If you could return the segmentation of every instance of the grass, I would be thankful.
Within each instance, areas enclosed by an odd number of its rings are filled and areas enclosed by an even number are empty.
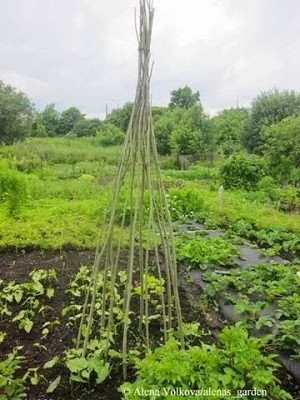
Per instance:
[[[200,183],[182,181],[181,187],[188,188],[198,189],[204,201],[204,209],[207,213],[207,219],[210,219],[214,221],[218,224],[230,225],[241,219],[256,225],[260,229],[285,229],[296,233],[300,233],[300,217],[299,213],[285,213],[274,208],[246,198],[244,192],[238,191],[223,191],[223,202],[222,207],[219,203],[219,197],[217,188],[213,187],[211,188]]]
[[[42,248],[60,248],[67,244],[82,247],[94,247],[103,215],[109,204],[112,185],[122,147],[104,148],[98,145],[96,138],[71,139],[67,138],[34,138],[12,146],[0,147],[0,169],[14,169],[21,172],[27,187],[27,199],[23,201],[19,215],[13,219],[9,214],[5,201],[0,202],[0,247],[13,246],[20,248],[33,245]],[[300,233],[300,216],[296,213],[288,214],[277,210],[269,204],[259,201],[259,194],[255,192],[250,196],[246,192],[224,191],[222,208],[219,203],[218,188],[217,174],[214,168],[197,166],[189,171],[164,171],[166,187],[172,189],[198,192],[203,202],[203,213],[207,223],[230,226],[241,219],[253,224],[259,229],[282,229]],[[196,180],[188,180],[197,176]],[[122,235],[118,226],[117,231]]]

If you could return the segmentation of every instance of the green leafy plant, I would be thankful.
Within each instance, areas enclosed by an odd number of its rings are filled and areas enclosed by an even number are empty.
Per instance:
[[[292,352],[294,358],[300,359],[300,319],[295,320],[288,320],[281,322],[276,332],[275,337],[275,344],[279,349],[288,350]]]
[[[101,383],[109,376],[111,367],[109,363],[105,361],[104,356],[107,349],[107,342],[104,340],[100,341],[96,340],[91,340],[88,346],[88,353],[87,357],[82,357],[82,349],[70,349],[65,352],[66,356],[65,363],[70,372],[70,381],[90,384],[94,373],[96,383],[99,384]]]
[[[26,357],[19,355],[20,350],[22,350],[23,346],[17,346],[8,354],[4,360],[0,362],[0,396],[1,400],[20,400],[26,396],[25,392],[26,384],[26,374],[22,377],[16,377],[17,372],[21,369],[21,363]]]
[[[205,237],[197,235],[193,237],[187,234],[183,234],[178,237],[176,244],[177,256],[179,260],[185,261],[192,267],[196,267],[204,270],[211,266],[232,266],[233,259],[239,255],[237,248],[227,240],[222,238],[209,237]]]
[[[263,355],[261,351],[270,339],[270,335],[260,340],[249,336],[247,330],[240,325],[226,327],[219,335],[219,345],[208,345],[203,343],[199,346],[189,346],[185,349],[180,348],[180,344],[176,339],[172,338],[165,344],[147,353],[145,358],[136,363],[136,380],[132,383],[126,382],[118,389],[126,395],[126,399],[137,400],[141,398],[140,389],[144,388],[143,397],[150,400],[155,393],[150,391],[156,388],[165,388],[156,394],[156,399],[171,399],[174,388],[178,387],[187,393],[185,398],[192,399],[201,395],[199,388],[209,387],[216,391],[213,396],[207,395],[207,399],[223,399],[236,393],[239,389],[250,388],[265,389],[274,400],[292,399],[290,395],[279,387],[279,381],[274,374],[279,365],[273,360],[274,356],[270,355]]]
[[[259,182],[265,174],[266,169],[266,165],[263,159],[254,155],[248,156],[242,155],[237,155],[231,156],[227,159],[221,167],[220,172],[221,180],[226,190],[227,189],[237,189],[254,190]]]
[[[203,203],[204,205],[203,199],[201,195],[197,189],[189,188],[183,188],[181,189],[169,189],[167,196],[172,220],[175,221],[198,220],[203,218]]]

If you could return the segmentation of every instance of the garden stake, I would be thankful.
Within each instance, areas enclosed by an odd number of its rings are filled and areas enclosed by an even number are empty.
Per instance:
[[[171,219],[161,175],[160,167],[153,127],[150,99],[150,81],[152,70],[150,66],[150,49],[154,12],[152,0],[140,0],[139,28],[136,17],[136,29],[139,55],[138,64],[138,79],[134,104],[114,185],[110,207],[106,214],[105,222],[107,227],[106,237],[102,245],[98,244],[89,288],[86,297],[85,304],[77,339],[77,349],[82,346],[82,357],[86,357],[89,340],[92,333],[94,319],[96,294],[98,274],[100,268],[104,268],[104,282],[102,294],[101,332],[106,331],[107,351],[109,347],[109,338],[114,326],[114,315],[113,311],[115,299],[114,290],[118,269],[120,265],[121,241],[119,237],[117,247],[114,240],[115,228],[120,220],[117,210],[120,203],[121,189],[126,190],[125,201],[122,214],[121,229],[125,227],[125,222],[128,217],[129,209],[129,227],[126,231],[129,241],[127,268],[127,278],[124,294],[124,312],[122,350],[123,372],[125,380],[127,376],[128,352],[128,339],[130,332],[130,322],[131,303],[133,288],[134,270],[138,269],[141,292],[140,301],[139,329],[141,337],[145,337],[146,348],[150,348],[149,309],[147,275],[151,265],[157,267],[157,274],[161,282],[166,282],[165,287],[161,288],[160,301],[164,342],[168,337],[169,329],[174,328],[178,329],[183,347],[182,317],[178,292],[176,255]],[[154,238],[154,244],[150,242],[150,236]],[[163,255],[164,261],[162,266],[161,251]]]

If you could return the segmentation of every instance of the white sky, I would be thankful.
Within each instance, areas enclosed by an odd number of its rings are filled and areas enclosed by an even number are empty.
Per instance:
[[[300,0],[154,0],[155,14],[152,47],[152,58],[155,62],[152,80],[153,105],[168,105],[171,91],[187,84],[194,90],[199,90],[206,111],[214,113],[223,108],[235,106],[239,97],[239,106],[247,106],[251,100],[262,91],[274,88],[300,90]],[[89,116],[104,116],[106,103],[109,110],[134,99],[136,81],[137,57],[137,46],[134,27],[134,8],[139,5],[137,0],[0,0],[0,79],[27,93],[39,109],[52,102],[61,110],[74,106],[78,107]]]

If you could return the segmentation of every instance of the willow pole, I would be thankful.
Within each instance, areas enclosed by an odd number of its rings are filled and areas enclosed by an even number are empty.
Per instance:
[[[150,64],[150,51],[154,14],[154,10],[152,0],[140,0],[139,7],[139,20],[136,16],[135,22],[138,45],[138,76],[134,104],[113,189],[111,204],[107,213],[106,224],[107,229],[104,241],[98,244],[89,288],[86,297],[77,339],[77,347],[83,346],[82,357],[86,356],[89,342],[94,323],[95,305],[99,271],[104,268],[104,284],[102,290],[101,330],[112,331],[115,323],[114,309],[115,303],[115,297],[113,293],[120,261],[121,244],[115,245],[115,228],[118,224],[117,211],[120,200],[121,189],[126,190],[124,207],[122,216],[121,229],[124,228],[126,212],[129,206],[128,249],[128,255],[126,271],[127,278],[124,293],[122,345],[123,374],[125,380],[127,375],[128,353],[128,341],[131,325],[130,316],[132,304],[134,270],[138,268],[141,293],[140,300],[138,329],[145,342],[146,348],[150,347],[151,329],[149,315],[149,292],[147,278],[151,262],[156,268],[156,273],[161,283],[160,301],[163,332],[163,340],[167,340],[170,329],[174,327],[179,330],[182,346],[184,342],[182,330],[182,318],[178,290],[176,258],[172,224],[160,169],[159,159],[157,151],[151,111],[150,90],[150,83],[152,71]],[[154,239],[154,244],[149,244],[149,235]],[[86,325],[84,337],[82,333],[82,325]],[[160,256],[161,250],[163,254],[163,262]],[[147,207],[149,212],[144,212]]]

